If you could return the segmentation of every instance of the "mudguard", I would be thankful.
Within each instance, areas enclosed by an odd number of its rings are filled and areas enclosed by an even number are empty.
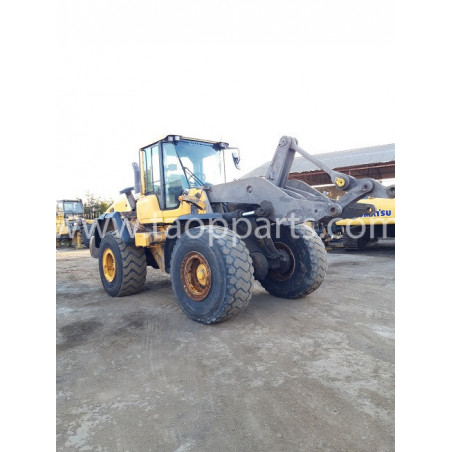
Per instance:
[[[95,242],[97,249],[100,245],[100,241],[106,233],[106,232],[112,230],[109,227],[110,222],[113,222],[114,230],[118,232],[123,242],[127,244],[134,244],[135,242],[133,233],[130,225],[127,224],[121,216],[120,212],[110,212],[102,214],[97,220],[95,231]]]

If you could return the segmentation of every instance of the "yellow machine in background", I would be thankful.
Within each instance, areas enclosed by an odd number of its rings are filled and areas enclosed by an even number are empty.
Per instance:
[[[375,212],[371,214],[367,214],[351,219],[346,219],[336,222],[336,225],[342,227],[343,244],[346,250],[359,250],[370,244],[375,242],[382,238],[395,238],[395,198],[372,198],[370,197],[357,202],[375,205]]]
[[[78,249],[89,245],[89,229],[88,225],[92,224],[92,220],[86,220],[84,217],[84,210],[81,198],[75,200],[58,200],[56,204],[56,243],[57,247],[66,242],[69,245],[75,245]]]

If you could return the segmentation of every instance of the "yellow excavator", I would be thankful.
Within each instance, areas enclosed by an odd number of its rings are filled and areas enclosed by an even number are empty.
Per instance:
[[[366,196],[394,198],[395,187],[385,187],[372,178],[357,179],[331,169],[301,148],[294,137],[283,136],[279,142],[271,164],[264,178],[255,177],[226,182],[226,161],[239,166],[240,154],[237,148],[231,148],[227,143],[189,138],[178,135],[169,135],[139,150],[139,163],[134,163],[135,185],[120,191],[124,196],[97,219],[90,243],[91,256],[98,259],[100,278],[106,292],[113,297],[135,294],[144,287],[148,265],[170,274],[175,298],[183,312],[191,319],[206,324],[217,323],[228,319],[242,311],[250,301],[253,283],[255,279],[272,295],[283,298],[300,298],[317,290],[323,282],[327,268],[327,257],[323,243],[313,229],[306,225],[307,221],[323,221],[336,217],[351,218],[376,211],[372,204],[356,202]],[[303,156],[327,173],[336,186],[347,193],[337,200],[332,200],[301,181],[287,179],[296,153]]]

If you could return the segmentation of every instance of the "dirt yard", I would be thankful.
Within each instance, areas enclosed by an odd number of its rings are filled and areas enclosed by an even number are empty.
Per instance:
[[[144,292],[125,298],[111,299],[103,290],[98,273],[98,262],[90,257],[88,251],[60,250],[56,254],[57,332],[57,449],[92,451],[341,451],[389,451],[394,449],[394,249],[382,248],[360,253],[330,252],[328,275],[319,290],[301,300],[281,300],[268,295],[256,282],[252,302],[242,314],[223,324],[205,326],[192,321],[182,314],[173,297],[169,276],[149,268]]]

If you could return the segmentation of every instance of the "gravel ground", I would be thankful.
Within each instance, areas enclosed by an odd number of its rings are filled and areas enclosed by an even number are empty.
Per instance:
[[[394,250],[389,246],[359,253],[329,252],[329,268],[324,284],[315,292],[301,300],[283,300],[270,296],[256,282],[250,304],[242,314],[223,324],[204,326],[183,316],[174,299],[169,276],[149,268],[144,292],[126,298],[112,299],[104,292],[99,278],[97,260],[90,258],[88,251],[62,250],[56,254],[57,332],[57,450],[116,451],[292,451],[306,450],[389,451],[394,449]]]

